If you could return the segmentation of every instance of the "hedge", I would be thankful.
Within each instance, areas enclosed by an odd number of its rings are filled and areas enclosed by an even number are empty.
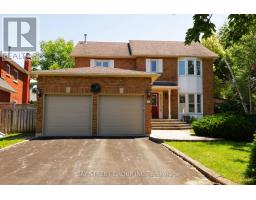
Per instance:
[[[256,127],[256,117],[254,116],[247,116],[235,114],[230,114],[227,113],[223,114],[218,114],[204,117],[193,122],[192,126],[196,135],[203,136],[218,138],[222,138],[231,140],[242,141],[253,141],[253,135],[255,131]]]

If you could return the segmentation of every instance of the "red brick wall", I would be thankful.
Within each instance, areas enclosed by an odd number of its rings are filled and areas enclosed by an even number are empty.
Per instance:
[[[214,85],[213,80],[214,76],[213,71],[213,60],[211,59],[203,59],[203,111],[204,115],[209,115],[214,113],[214,104],[213,99]]]
[[[135,70],[136,68],[136,63],[135,59],[121,58],[110,59],[108,58],[101,58],[104,60],[114,60],[114,67],[118,68],[125,69]],[[82,57],[79,57],[75,58],[75,67],[90,67],[90,58]]]
[[[67,87],[71,87],[70,94],[92,94],[90,91],[90,87],[92,83],[99,83],[101,86],[101,94],[120,94],[119,88],[121,87],[124,88],[124,94],[132,94],[145,95],[146,90],[151,90],[151,78],[115,78],[83,77],[46,77],[48,76],[42,77],[40,76],[38,79],[38,88],[40,88],[43,94],[51,93],[52,94],[61,94],[65,93]],[[42,131],[43,107],[43,95],[40,97],[38,97],[37,110],[37,115],[36,132],[41,135]],[[151,129],[151,104],[146,103],[145,99],[145,133],[150,135]],[[96,109],[97,103],[98,95],[93,95],[93,124],[92,129],[94,135],[97,131],[97,107]]]
[[[24,103],[23,90],[23,84],[25,76],[28,76],[22,72],[18,70],[18,82],[15,82],[14,79],[13,74],[14,76],[14,69],[17,69],[8,63],[9,62],[4,61],[0,58],[1,77],[12,87],[16,90],[16,93],[11,93],[10,98],[10,102],[16,101],[19,104]],[[6,66],[7,62],[11,67],[10,68],[10,75],[7,75],[6,72]]]
[[[10,102],[10,93],[3,91],[0,90],[0,102]]]

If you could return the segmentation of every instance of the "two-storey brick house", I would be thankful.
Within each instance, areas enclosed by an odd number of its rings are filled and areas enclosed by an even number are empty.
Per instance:
[[[106,42],[79,42],[72,53],[75,63],[75,67],[92,67],[99,66],[142,71],[146,72],[157,73],[161,76],[153,83],[152,90],[152,118],[176,119],[180,118],[185,114],[196,117],[213,113],[213,61],[218,56],[200,44],[194,44],[187,46],[183,42],[163,41],[146,41],[132,40],[128,43]]]
[[[184,42],[158,41],[142,41],[132,40],[128,43],[112,42],[79,42],[75,47],[71,55],[75,62],[75,68],[70,69],[48,70],[33,72],[32,74],[38,81],[39,94],[38,98],[37,135],[54,136],[133,136],[151,134],[151,118],[180,119],[184,115],[199,117],[213,113],[213,62],[216,57],[215,54],[200,44],[195,43],[185,47]]]
[[[29,97],[30,77],[29,73],[31,66],[31,59],[29,54],[26,55],[24,62],[24,68],[22,67],[17,63],[13,60],[5,56],[0,54],[0,103],[7,103],[28,104],[29,102]]]

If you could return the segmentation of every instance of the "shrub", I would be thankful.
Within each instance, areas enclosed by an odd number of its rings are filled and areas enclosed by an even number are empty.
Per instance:
[[[205,117],[193,122],[192,126],[196,135],[203,136],[222,138],[233,140],[242,141],[252,141],[253,139],[253,134],[255,130],[255,126],[250,118],[246,116],[235,114],[226,113],[224,114],[219,114],[208,116]]]
[[[253,184],[255,184],[256,182],[256,133],[255,136],[253,144],[252,151],[253,152],[251,152],[249,164],[246,172],[246,177],[251,179]]]
[[[223,113],[230,112],[234,113],[243,114],[244,112],[243,108],[242,107],[240,102],[239,101],[231,100],[225,100],[224,102],[220,103],[216,103],[214,106],[214,112],[217,113]]]

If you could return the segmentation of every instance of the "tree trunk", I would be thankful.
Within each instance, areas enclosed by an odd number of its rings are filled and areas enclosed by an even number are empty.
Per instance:
[[[245,113],[248,114],[248,110],[246,106],[246,104],[242,95],[242,93],[241,93],[237,83],[236,78],[233,73],[232,69],[229,64],[227,60],[225,59],[227,58],[224,58],[224,62],[225,62],[230,72],[232,78],[232,82],[238,93],[240,98],[241,103],[243,107]]]

